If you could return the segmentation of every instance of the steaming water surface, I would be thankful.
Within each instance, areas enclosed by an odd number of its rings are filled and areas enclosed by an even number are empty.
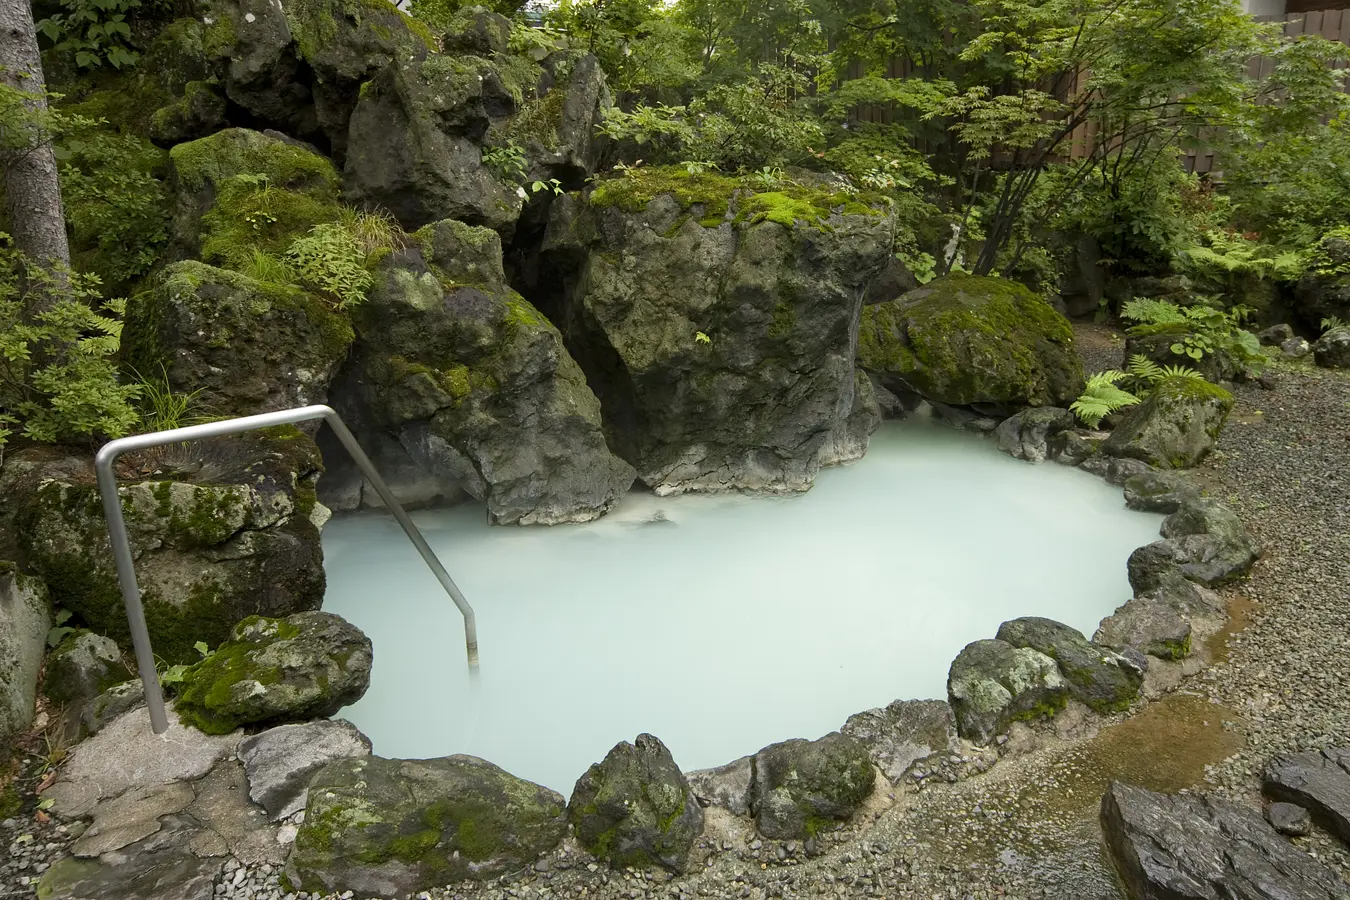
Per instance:
[[[374,642],[375,661],[369,693],[342,713],[371,737],[380,756],[415,758],[467,753],[488,759],[513,773],[569,794],[574,781],[617,742],[649,731],[664,740],[684,770],[715,766],[789,737],[816,738],[841,726],[848,715],[901,698],[944,698],[947,667],[966,642],[993,636],[1000,622],[1021,615],[1047,616],[1091,634],[1100,619],[1130,596],[1124,561],[1135,547],[1156,540],[1161,517],[1125,510],[1119,490],[1088,474],[1053,463],[1032,466],[999,453],[991,441],[916,419],[883,425],[862,462],[823,472],[810,492],[796,497],[696,496],[664,498],[633,492],[609,516],[589,525],[542,528],[488,527],[478,505],[414,513],[414,518],[477,612],[482,664],[474,677],[466,667],[461,617],[391,517],[373,513],[335,519],[323,531],[329,585],[325,607],[359,625]]]

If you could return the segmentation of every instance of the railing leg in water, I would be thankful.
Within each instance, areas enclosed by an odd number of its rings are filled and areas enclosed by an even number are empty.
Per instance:
[[[113,467],[116,459],[125,453],[164,445],[230,435],[268,427],[324,419],[391,512],[463,616],[469,666],[477,667],[479,659],[474,611],[404,509],[335,411],[326,405],[315,405],[116,439],[101,448],[95,458],[95,468],[117,572],[154,733],[163,734],[168,726],[163,696],[156,670]]]

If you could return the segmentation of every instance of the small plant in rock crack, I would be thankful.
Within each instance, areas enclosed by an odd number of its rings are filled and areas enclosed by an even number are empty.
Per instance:
[[[157,668],[161,684],[168,686],[180,684],[184,679],[185,673],[192,666],[188,664],[178,664],[170,666],[163,666],[163,660],[157,657]],[[201,656],[202,660],[210,658],[214,653],[205,642],[199,641],[194,644],[194,648]]]

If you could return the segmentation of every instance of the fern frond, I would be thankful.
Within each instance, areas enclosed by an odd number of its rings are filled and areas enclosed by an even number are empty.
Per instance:
[[[1147,357],[1141,354],[1133,354],[1129,362],[1129,375],[1134,378],[1146,382],[1152,382],[1163,376],[1163,368]]]
[[[1135,395],[1116,386],[1116,383],[1127,377],[1127,373],[1116,370],[1109,370],[1094,374],[1088,380],[1083,394],[1070,405],[1070,410],[1075,413],[1084,424],[1091,428],[1096,428],[1103,418],[1119,409],[1140,403],[1140,399]]]
[[[1121,317],[1145,325],[1185,324],[1189,319],[1178,305],[1169,301],[1152,298],[1135,298],[1122,305]]]
[[[1193,378],[1199,378],[1203,379],[1203,375],[1198,371],[1190,367],[1182,365],[1168,365],[1161,368],[1158,378],[1184,377]]]

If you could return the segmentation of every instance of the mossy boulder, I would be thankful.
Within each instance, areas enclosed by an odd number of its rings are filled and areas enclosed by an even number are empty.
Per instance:
[[[1095,711],[1107,714],[1125,711],[1138,695],[1143,679],[1143,672],[1127,659],[1105,647],[1095,645],[1074,629],[1061,623],[1041,617],[1023,617],[1002,623],[997,633],[997,639],[1018,648],[1029,648],[1054,659],[1067,682],[1070,696],[1082,702]]]
[[[865,744],[836,731],[815,741],[796,739],[774,744],[762,749],[753,757],[750,808],[760,833],[774,839],[807,839],[834,828],[853,814],[871,794],[875,783],[875,769]]]
[[[644,868],[659,866],[674,872],[683,872],[691,849],[703,830],[703,813],[684,776],[675,763],[669,750],[654,736],[643,733],[634,743],[620,742],[599,763],[592,765],[576,784],[568,808],[568,818],[580,843],[589,851],[619,869],[629,866]]]
[[[182,97],[156,111],[151,118],[149,126],[149,135],[156,144],[166,147],[206,137],[215,132],[223,129],[227,123],[227,101],[218,84],[213,81],[194,81],[186,85]]]
[[[949,406],[977,406],[1010,413],[1028,406],[1068,406],[1084,389],[1083,371],[1069,322],[1045,301],[1017,282],[997,278],[957,275],[936,279],[892,302],[867,306],[863,312],[857,344],[860,364],[892,392],[911,392]]]
[[[515,777],[488,762],[468,755],[420,760],[400,760],[377,757],[338,760],[319,770],[311,781],[305,815],[285,871],[293,887],[316,895],[351,891],[362,897],[400,898],[465,879],[486,879],[524,868],[558,844],[566,834],[565,800],[554,791]]]
[[[885,202],[808,185],[786,185],[774,192],[756,192],[748,180],[665,169],[602,180],[588,193],[555,200],[541,258],[541,279],[558,289],[545,302],[602,401],[608,434],[616,451],[636,467],[643,482],[661,494],[693,490],[756,489],[790,492],[807,489],[821,466],[838,460],[836,436],[854,413],[859,390],[853,358],[855,325],[868,280],[889,259],[894,220]]]
[[[633,469],[610,453],[601,430],[601,408],[554,326],[528,302],[502,284],[500,242],[494,231],[443,221],[418,233],[419,246],[392,255],[381,264],[369,301],[356,311],[359,338],[353,362],[352,392],[334,399],[345,416],[396,436],[427,472],[455,473],[468,493],[487,503],[489,520],[498,524],[549,524],[590,520],[606,512],[632,484]]]
[[[444,22],[432,22],[433,29],[440,32],[442,48],[446,53],[477,55],[486,57],[506,51],[510,40],[512,23],[509,19],[483,6],[462,7]]]
[[[1117,650],[1132,649],[1161,659],[1175,661],[1189,656],[1192,650],[1193,627],[1186,615],[1156,594],[1146,593],[1130,600],[1116,609],[1112,615],[1103,619],[1093,637],[1093,642]]]
[[[1124,359],[1129,360],[1136,356],[1143,356],[1159,366],[1184,366],[1196,371],[1207,380],[1216,383],[1251,380],[1256,375],[1236,353],[1224,348],[1214,347],[1197,360],[1187,355],[1174,352],[1172,348],[1195,334],[1186,324],[1136,325],[1128,330],[1124,351]]]
[[[1016,721],[1052,717],[1067,704],[1069,686],[1053,659],[1034,649],[1014,646],[1002,640],[980,640],[967,645],[951,664],[948,680],[948,696],[960,735],[979,745],[986,745]]]
[[[176,146],[170,151],[171,181],[177,193],[171,231],[170,256],[174,259],[200,258],[204,262],[231,268],[245,267],[257,251],[280,257],[295,239],[317,224],[336,221],[340,213],[338,175],[330,162],[299,143],[239,127]]]
[[[508,118],[495,119],[486,140],[493,145],[517,144],[526,154],[528,178],[546,180],[556,178],[569,190],[581,189],[585,179],[598,171],[607,140],[597,132],[613,103],[604,72],[594,55],[577,51],[557,51],[543,60],[542,65],[521,72],[522,98],[516,113]],[[529,83],[528,71],[533,73],[534,83]]]
[[[1212,452],[1234,403],[1234,398],[1229,392],[1201,378],[1190,376],[1175,376],[1161,379],[1142,403],[1129,409],[1102,447],[1102,453],[1109,456],[1133,458],[1163,469],[1179,469],[1194,466]]]
[[[176,690],[175,708],[181,720],[209,734],[227,734],[242,725],[270,725],[328,717],[360,699],[368,688],[372,661],[372,643],[360,630],[335,614],[312,610],[283,618],[249,617],[235,627],[230,639],[217,647],[209,656],[186,669]]]
[[[1127,508],[1148,512],[1175,513],[1185,502],[1201,498],[1201,489],[1188,475],[1174,471],[1150,471],[1127,477],[1122,485]]]
[[[1350,327],[1336,327],[1325,332],[1312,347],[1315,363],[1323,368],[1350,369]]]
[[[218,416],[241,416],[326,402],[328,386],[355,337],[346,316],[322,300],[296,288],[257,281],[246,276],[193,261],[185,261],[166,268],[154,289],[135,297],[128,309],[123,336],[124,355],[130,367],[151,377],[166,376],[170,389],[185,394],[198,392],[196,403]]]
[[[325,584],[317,520],[325,512],[314,503],[314,484],[321,467],[316,446],[298,430],[289,427],[126,455],[119,461],[120,494],[155,654],[171,662],[189,662],[198,656],[192,647],[200,640],[214,646],[227,638],[235,624],[252,614],[283,615],[319,607]],[[19,485],[18,535],[27,564],[47,581],[54,602],[74,613],[78,621],[129,648],[129,635],[101,503],[89,459],[80,465],[32,470],[29,484]]]
[[[67,636],[47,657],[43,681],[43,693],[53,702],[78,711],[83,705],[111,687],[133,677],[133,672],[125,663],[122,652],[115,641],[82,628]]]
[[[0,561],[0,745],[7,746],[10,738],[27,730],[33,722],[39,673],[42,665],[48,631],[52,626],[52,612],[46,589],[40,580],[20,574],[13,562]]]
[[[438,55],[424,58],[397,59],[364,85],[351,120],[345,168],[346,195],[351,204],[387,208],[409,231],[447,217],[509,233],[523,205],[524,191],[496,177],[483,163],[481,143],[490,124],[489,109],[493,101],[506,104],[511,98],[492,94],[494,64],[477,56],[454,57]]]

